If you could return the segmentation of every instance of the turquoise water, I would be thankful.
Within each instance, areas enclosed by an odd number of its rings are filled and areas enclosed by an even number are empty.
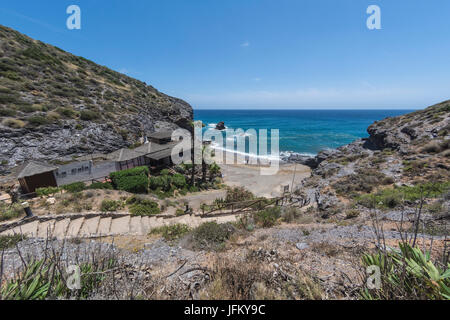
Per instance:
[[[292,152],[313,155],[326,148],[338,148],[359,138],[368,137],[367,127],[375,121],[390,117],[408,113],[414,110],[194,110],[194,120],[201,120],[210,127],[214,127],[217,122],[224,121],[228,128],[236,129],[240,128],[244,130],[251,129],[279,129],[280,140],[279,145],[280,152]]]

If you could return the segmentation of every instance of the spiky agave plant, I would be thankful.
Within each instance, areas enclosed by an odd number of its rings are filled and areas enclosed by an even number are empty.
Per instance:
[[[374,289],[364,288],[361,293],[362,299],[441,299],[450,300],[450,264],[441,268],[433,263],[430,256],[430,252],[424,252],[419,248],[413,247],[407,243],[399,243],[399,249],[394,249],[389,252],[381,252],[374,254],[367,254],[363,256],[363,263],[366,267],[371,266],[375,266],[379,267],[381,274],[381,289]]]
[[[58,264],[58,260],[48,259],[43,259],[39,260],[31,260],[28,264],[24,265],[24,269],[14,278],[5,283],[0,289],[0,300],[33,300],[56,299],[74,298],[81,299],[87,299],[101,284],[105,277],[105,275],[102,271],[114,269],[115,263],[115,259],[109,259],[94,263],[84,263],[80,265],[81,281],[81,290],[70,291],[67,286],[64,277],[61,273],[63,268]]]
[[[67,288],[54,262],[46,262],[45,258],[37,261],[32,261],[26,265],[22,273],[16,278],[7,282],[0,290],[0,297],[4,300],[43,300],[50,296],[54,298],[63,296]]]

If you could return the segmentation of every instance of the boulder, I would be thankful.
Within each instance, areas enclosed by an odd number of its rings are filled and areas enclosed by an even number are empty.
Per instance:
[[[226,129],[225,125],[223,121],[222,121],[218,123],[217,124],[215,129],[218,130],[224,130]]]

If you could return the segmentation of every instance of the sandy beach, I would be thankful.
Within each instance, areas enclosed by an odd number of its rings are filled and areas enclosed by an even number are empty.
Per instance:
[[[237,164],[235,160],[235,164],[224,163],[220,163],[219,158],[213,156],[213,159],[220,165],[225,185],[231,186],[240,186],[244,187],[259,197],[274,197],[282,195],[285,186],[289,186],[289,190],[290,190],[297,185],[305,178],[309,177],[311,173],[311,169],[309,167],[299,164],[283,163],[279,163],[279,168],[273,175],[263,175],[260,169],[268,169],[269,167],[267,163],[259,164]],[[222,157],[226,157],[225,152],[224,152]]]

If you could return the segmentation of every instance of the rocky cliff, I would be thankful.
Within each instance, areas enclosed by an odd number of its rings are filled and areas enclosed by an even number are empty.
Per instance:
[[[304,181],[303,190],[326,216],[345,213],[349,206],[354,206],[363,195],[375,194],[381,190],[394,187],[419,185],[427,183],[435,183],[439,185],[449,184],[450,178],[450,100],[441,103],[419,111],[397,117],[387,118],[381,121],[377,121],[368,128],[369,138],[361,139],[335,150],[328,150],[321,152],[314,158],[302,158],[296,160],[313,168],[312,176]]]
[[[0,172],[4,172],[18,163],[30,159],[53,161],[69,161],[74,157],[99,152],[104,153],[135,144],[145,132],[151,132],[166,128],[189,127],[193,117],[192,107],[182,100],[166,95],[145,83],[114,71],[83,58],[73,55],[55,47],[30,38],[16,31],[0,25]]]

